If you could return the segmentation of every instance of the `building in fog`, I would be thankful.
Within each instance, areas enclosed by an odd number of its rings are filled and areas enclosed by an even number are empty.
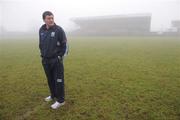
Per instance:
[[[175,20],[171,22],[173,29],[174,27],[179,34],[180,32],[180,20]]]
[[[171,23],[171,28],[167,29],[167,31],[161,33],[161,35],[170,36],[180,36],[180,20],[173,20]]]
[[[151,21],[151,14],[134,14],[130,15],[121,15],[105,16],[89,17],[79,18],[75,18],[71,20],[75,22],[74,23],[78,25],[79,29],[76,30],[71,33],[73,35],[100,35],[104,36],[109,35],[146,35],[150,33]]]

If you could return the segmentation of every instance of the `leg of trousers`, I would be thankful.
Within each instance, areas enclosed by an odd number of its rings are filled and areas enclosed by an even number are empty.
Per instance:
[[[61,103],[62,102],[64,102],[65,98],[64,83],[64,68],[63,61],[62,59],[54,58],[56,59],[51,59],[47,60],[44,62],[43,63],[43,67],[48,81],[48,85],[50,90],[51,96],[53,98],[57,98],[57,101]]]

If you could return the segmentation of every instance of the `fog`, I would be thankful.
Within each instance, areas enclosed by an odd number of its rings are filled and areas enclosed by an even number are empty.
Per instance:
[[[56,23],[64,28],[67,32],[72,31],[78,26],[71,20],[74,18],[92,16],[97,16],[120,15],[132,14],[147,13],[151,13],[151,31],[165,31],[171,27],[171,20],[180,20],[180,0],[123,0],[68,0],[13,0],[0,0],[0,24],[1,30],[0,32],[4,31],[9,32],[32,32],[36,33],[41,25],[43,24],[42,17],[42,13],[47,10],[52,11],[54,14]]]

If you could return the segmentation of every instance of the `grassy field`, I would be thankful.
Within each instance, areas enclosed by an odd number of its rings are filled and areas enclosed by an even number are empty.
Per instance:
[[[43,101],[44,97],[48,96],[49,92],[47,82],[41,63],[38,47],[38,39],[8,39],[0,40],[0,119],[3,120],[180,120],[180,39],[171,37],[104,37],[82,37],[80,38],[69,38],[70,51],[69,56],[65,58],[65,80],[66,102],[68,104],[57,110],[51,110],[50,106],[53,102],[47,103]]]

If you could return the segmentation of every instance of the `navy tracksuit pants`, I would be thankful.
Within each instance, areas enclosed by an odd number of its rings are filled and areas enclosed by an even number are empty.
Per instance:
[[[64,82],[64,70],[63,59],[61,58],[55,57],[53,58],[43,58],[42,60],[42,64],[48,81],[49,91],[50,89],[51,96],[53,99],[56,98],[58,102],[62,103],[62,101],[63,103],[65,99]]]

